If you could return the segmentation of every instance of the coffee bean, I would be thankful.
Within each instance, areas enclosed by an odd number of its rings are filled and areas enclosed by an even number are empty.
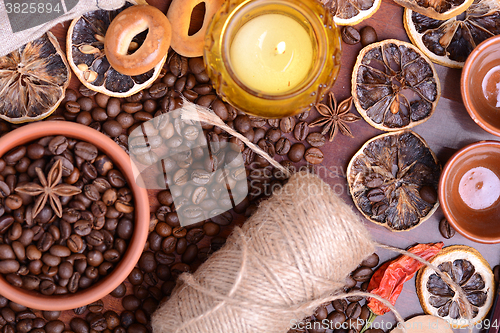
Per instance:
[[[0,273],[3,274],[7,274],[14,273],[19,269],[20,265],[18,261],[16,260],[8,259],[10,260],[4,260],[0,261]]]
[[[356,302],[352,302],[354,303],[349,304],[346,310],[346,316],[349,318],[357,319],[361,314],[362,309],[361,308],[360,304]]]
[[[377,266],[379,262],[379,256],[375,253],[373,253],[373,254],[369,256],[362,261],[361,266],[365,266],[371,268],[373,268]]]
[[[359,302],[364,298],[361,296],[349,296],[345,298],[347,299],[346,300],[350,302]],[[358,287],[353,287],[348,290],[348,292],[359,292],[360,290],[360,288]]]
[[[120,298],[124,296],[126,292],[126,287],[122,282],[120,285],[113,290],[110,294],[112,296],[116,298]]]
[[[5,276],[5,280],[13,286],[18,287],[24,286],[23,285],[23,279],[25,279],[28,277],[23,276],[23,278],[17,274],[9,274]],[[34,289],[38,287],[38,285],[36,285],[31,288],[32,289],[26,288],[24,288],[30,290]]]
[[[279,155],[287,155],[291,147],[291,145],[290,141],[286,138],[281,138],[276,142],[275,149],[276,153]]]
[[[179,55],[175,52],[174,54],[170,60],[169,64],[170,72],[174,75],[178,77],[182,77],[182,76],[186,75],[187,72],[189,68],[188,65],[188,59]]]
[[[333,311],[328,315],[327,319],[329,324],[330,329],[331,328],[337,329],[335,330],[341,329],[343,323],[345,322],[347,318],[343,311],[341,311],[335,310],[337,311]]]
[[[356,44],[360,42],[361,38],[359,31],[355,28],[351,26],[344,26],[341,31],[341,36],[343,41],[347,44],[352,45]]]
[[[337,299],[333,301],[332,300],[332,305],[336,311],[343,313],[346,311],[348,304],[346,300],[344,299]]]
[[[45,331],[48,333],[61,333],[63,332],[65,327],[64,323],[56,318],[54,319],[49,320],[45,326]]]
[[[61,245],[54,245],[49,249],[50,254],[59,257],[68,257],[71,253],[70,249],[68,247]]]
[[[363,47],[373,43],[377,41],[378,37],[376,32],[374,28],[370,26],[366,26],[360,30],[360,40],[361,44]]]
[[[328,315],[328,312],[326,306],[321,306],[317,308],[313,314],[316,319],[321,321],[327,319]]]
[[[292,145],[288,153],[288,158],[293,162],[297,162],[301,160],[304,155],[305,151],[305,146],[301,143],[296,143]]]
[[[345,288],[349,289],[350,288],[354,287],[357,283],[357,281],[353,279],[351,275],[350,275],[346,277],[345,284]]]
[[[143,105],[141,103],[135,102],[128,102],[130,103],[125,103],[121,105],[121,109],[126,112],[132,114],[142,110],[143,109]]]
[[[281,130],[280,130],[276,128],[270,128],[266,133],[264,138],[268,141],[274,143],[278,141],[281,137],[282,133]]]
[[[107,115],[111,118],[115,118],[120,113],[121,109],[120,104],[120,100],[112,97],[113,98],[109,98],[106,108]]]
[[[231,213],[227,211],[226,212],[222,212],[219,214],[211,218],[211,221],[221,226],[223,226],[231,224],[233,217]]]
[[[75,317],[71,319],[70,324],[70,328],[76,333],[88,333],[90,332],[90,328],[88,323],[83,319],[78,317]]]
[[[188,62],[189,66],[189,68],[193,73],[194,74],[199,74],[205,70],[203,59],[200,57],[196,57],[198,58],[189,58]]]
[[[102,313],[102,312],[104,308],[104,304],[102,300],[98,300],[92,303],[91,303],[87,306],[89,311],[92,313]]]
[[[0,247],[0,259],[2,260],[15,259],[16,257],[13,250],[11,246],[7,244],[1,244]]]
[[[249,117],[245,115],[240,115],[236,117],[233,122],[236,130],[242,133],[245,133],[251,130],[252,128],[251,122]]]
[[[130,311],[134,311],[137,309],[138,309],[141,304],[140,300],[138,298],[133,295],[126,295],[122,300],[122,305],[125,309]]]
[[[114,120],[108,120],[103,124],[103,128],[106,133],[107,134],[112,137],[116,137],[120,135],[122,132],[123,128],[121,124],[118,121]]]
[[[320,133],[316,132],[312,133],[311,133],[307,136],[306,141],[313,147],[320,147],[324,145],[326,141],[326,140],[325,136]]]
[[[445,239],[449,239],[453,237],[454,236],[456,232],[454,228],[450,225],[446,218],[442,218],[440,221],[439,226],[439,230],[441,234]]]
[[[153,99],[158,99],[166,95],[168,90],[168,86],[166,84],[159,82],[161,83],[156,83],[152,86],[149,89],[149,93]]]
[[[69,101],[64,104],[66,111],[70,113],[71,114],[77,114],[79,113],[81,108],[80,104],[75,101]]]
[[[279,126],[282,132],[285,133],[290,133],[294,130],[295,124],[295,119],[292,117],[287,117],[280,120],[280,124]]]
[[[323,153],[320,149],[315,147],[310,147],[312,148],[307,149],[304,155],[305,160],[309,163],[312,164],[319,164],[323,162],[324,157]]]
[[[362,266],[358,268],[352,273],[352,275],[353,279],[358,282],[363,282],[368,281],[373,273],[371,269],[368,267]]]
[[[187,241],[192,244],[195,244],[202,240],[205,234],[204,229],[198,228],[192,228],[187,232],[186,237]]]
[[[97,157],[98,153],[98,152],[97,148],[93,145],[89,143],[85,142],[80,142],[75,145],[74,152],[75,154],[85,160],[89,161],[93,160]]]
[[[307,137],[309,133],[309,127],[307,123],[302,121],[295,125],[294,132],[294,136],[296,140],[301,141],[305,140]]]
[[[426,185],[425,185],[420,189],[419,193],[422,199],[427,202],[431,204],[432,204],[436,203],[437,199],[437,193],[434,187]]]
[[[154,255],[152,252],[146,251],[148,252],[143,252],[143,253],[140,258],[138,264],[141,270],[147,273],[152,272],[156,269],[156,265],[157,265],[155,260]]]

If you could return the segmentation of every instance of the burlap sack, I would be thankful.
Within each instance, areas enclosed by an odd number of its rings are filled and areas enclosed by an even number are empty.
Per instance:
[[[65,21],[70,20],[87,12],[99,9],[112,10],[124,6],[125,0],[0,0],[0,56],[3,56],[31,41],[40,37],[47,31],[56,25]]]

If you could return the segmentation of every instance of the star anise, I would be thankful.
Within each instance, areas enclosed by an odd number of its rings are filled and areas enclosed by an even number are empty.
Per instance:
[[[328,105],[321,103],[317,104],[315,107],[322,117],[319,118],[309,124],[310,127],[320,126],[324,127],[321,133],[324,135],[329,132],[329,140],[331,143],[339,131],[345,136],[354,137],[348,125],[360,119],[361,118],[349,112],[353,104],[352,96],[337,105],[337,101],[333,93],[329,91],[328,98]]]
[[[46,178],[44,174],[40,168],[35,168],[35,171],[39,178],[40,184],[34,183],[31,182],[16,188],[16,192],[38,197],[35,202],[32,213],[33,219],[42,211],[48,200],[54,212],[59,218],[62,217],[62,205],[59,196],[73,196],[81,193],[81,190],[77,187],[66,184],[58,184],[62,177],[62,173],[63,169],[61,160],[57,160],[50,170]]]

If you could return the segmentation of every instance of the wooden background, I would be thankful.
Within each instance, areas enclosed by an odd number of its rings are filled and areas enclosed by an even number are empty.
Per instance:
[[[437,155],[443,165],[453,152],[469,143],[487,139],[497,140],[498,138],[484,131],[470,119],[462,102],[459,88],[461,70],[435,65],[442,86],[442,95],[436,111],[430,120],[414,128],[428,143]],[[345,201],[354,206],[350,197],[345,176],[345,171],[350,159],[364,142],[382,132],[368,125],[363,119],[350,126],[356,138],[349,138],[339,134],[332,143],[328,142],[322,149],[325,153],[325,159],[321,166],[321,175]],[[443,239],[438,230],[438,222],[444,215],[439,208],[431,218],[415,229],[405,232],[393,232],[365,220],[365,224],[376,241],[402,248],[418,243],[443,241],[445,245],[464,244],[474,247],[482,253],[492,267],[500,263],[499,249],[500,245],[486,245],[472,242],[457,234],[450,240]],[[383,0],[381,7],[372,17],[355,26],[359,29],[367,25],[374,27],[380,40],[392,38],[409,42],[402,23],[403,9],[390,0]],[[350,96],[351,73],[358,53],[361,48],[360,44],[352,46],[343,44],[340,73],[332,90],[340,101]],[[423,313],[416,295],[414,279],[406,283],[403,291],[395,306],[405,318]],[[69,23],[55,27],[53,31],[58,38],[64,50],[66,30]],[[148,2],[166,12],[171,0],[149,0]],[[121,309],[120,301],[109,296],[104,299],[107,308]],[[394,254],[379,250],[379,254],[383,260],[394,257]],[[150,192],[152,211],[158,207],[154,192]],[[70,311],[66,311],[61,318],[67,323],[74,314]],[[394,322],[394,318],[390,313],[376,320]],[[79,83],[74,76],[70,86],[77,91]],[[308,119],[309,123],[318,116],[315,110]],[[241,219],[235,223],[244,223]],[[277,155],[277,160],[282,157]]]

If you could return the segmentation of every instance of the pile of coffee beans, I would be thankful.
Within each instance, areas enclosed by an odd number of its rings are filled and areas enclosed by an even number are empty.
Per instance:
[[[288,333],[324,333],[328,332],[341,333],[359,333],[363,327],[362,323],[369,319],[370,311],[364,297],[356,296],[352,296],[344,299],[339,299],[319,307],[311,317],[304,319],[296,328],[292,328]],[[360,266],[351,273],[346,279],[345,292],[358,291],[367,291],[368,285],[375,268],[379,263],[379,259],[378,254],[374,253],[363,261]],[[382,330],[374,329],[365,331],[369,333],[382,333]]]
[[[8,300],[4,297],[0,295],[0,329],[2,333],[26,333],[31,332],[35,333],[52,332],[57,332],[52,330],[48,330],[47,324],[52,321],[54,317],[53,313],[43,313],[47,315],[46,319],[39,317],[30,309],[26,307]]]
[[[0,161],[0,234],[0,272],[14,286],[37,291],[45,295],[75,293],[80,289],[88,288],[113,270],[126,250],[134,229],[134,206],[133,195],[124,177],[107,155],[102,154],[94,145],[62,136],[43,137],[34,142],[13,149],[5,154]],[[39,202],[46,193],[56,194],[48,198],[46,205],[37,209]],[[57,172],[62,174],[61,183],[57,183]],[[68,196],[60,196],[57,188]],[[58,204],[61,211],[58,217]]]

